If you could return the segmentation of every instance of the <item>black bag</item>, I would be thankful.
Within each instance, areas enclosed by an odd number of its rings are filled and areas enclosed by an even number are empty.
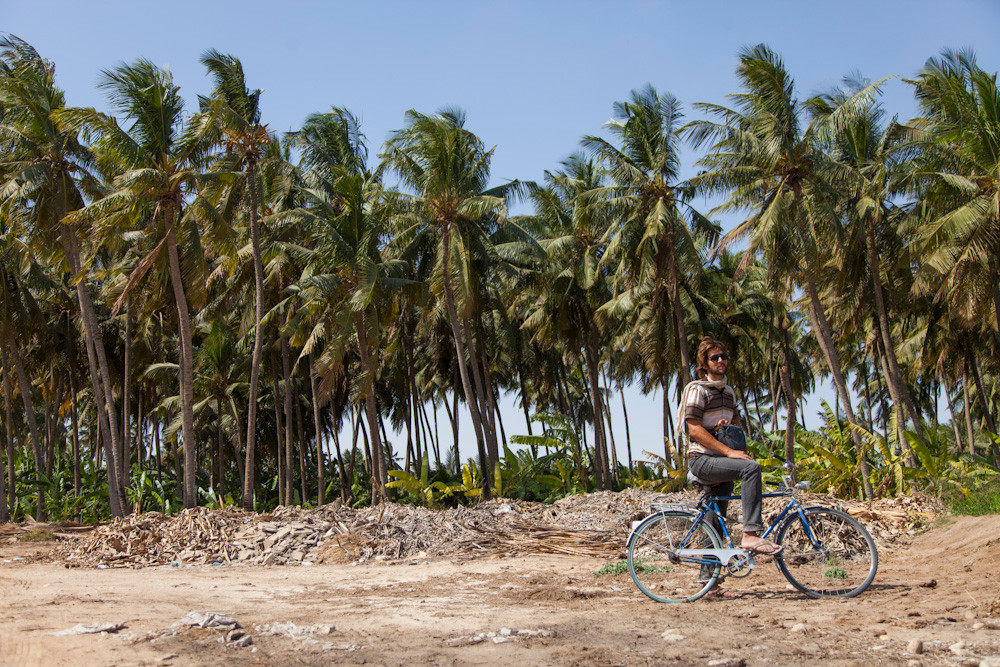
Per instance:
[[[713,435],[718,441],[734,450],[747,451],[746,437],[743,429],[739,426],[731,424],[724,424],[716,427],[713,431]]]

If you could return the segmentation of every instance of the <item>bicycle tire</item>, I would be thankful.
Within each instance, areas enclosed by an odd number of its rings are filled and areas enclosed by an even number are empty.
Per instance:
[[[779,528],[775,541],[784,548],[775,558],[775,563],[785,578],[798,590],[813,598],[836,597],[848,598],[857,596],[869,587],[877,573],[878,555],[873,538],[857,520],[842,511],[823,507],[810,507],[791,514]],[[819,544],[818,548],[808,536],[804,520],[808,522],[809,529]]]
[[[681,548],[720,548],[721,541],[715,529],[704,521],[699,521],[696,513],[668,509],[647,517],[632,533],[628,541],[627,561],[630,575],[637,586],[648,598],[663,603],[673,603],[693,601],[701,597],[716,584],[722,567],[718,561],[705,563],[706,558],[681,557],[675,552]]]

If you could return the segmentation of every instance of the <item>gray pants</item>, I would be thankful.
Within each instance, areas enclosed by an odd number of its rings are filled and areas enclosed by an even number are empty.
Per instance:
[[[711,490],[714,495],[732,495],[735,480],[742,480],[742,497],[743,527],[744,531],[764,531],[762,520],[762,490],[760,465],[752,460],[732,459],[720,456],[701,455],[690,460],[689,467],[693,474],[700,479],[712,484]],[[728,501],[718,500],[719,507],[724,517],[728,506]]]

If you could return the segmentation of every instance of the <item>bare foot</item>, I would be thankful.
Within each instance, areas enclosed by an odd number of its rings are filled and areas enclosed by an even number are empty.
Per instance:
[[[706,593],[703,597],[706,598],[731,599],[739,599],[742,595],[737,592],[724,589],[720,586],[715,586]]]

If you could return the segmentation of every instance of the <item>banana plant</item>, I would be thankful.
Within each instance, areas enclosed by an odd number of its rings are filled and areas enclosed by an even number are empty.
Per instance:
[[[465,491],[468,496],[467,485],[450,485],[440,481],[430,481],[429,460],[425,457],[422,462],[420,478],[418,478],[408,471],[402,470],[390,470],[387,474],[395,479],[385,485],[390,488],[398,488],[403,490],[423,504],[429,507],[435,506],[443,499],[452,497],[458,491]],[[463,470],[463,479],[467,471]],[[475,490],[481,492],[481,488]]]
[[[515,453],[508,446],[504,446],[504,458],[497,462],[495,469],[495,491],[497,495],[505,497],[514,497],[526,500],[548,500],[562,485],[560,477],[549,472],[554,462],[565,457],[565,448],[559,448],[556,452],[540,456],[535,455],[532,451],[524,450]],[[513,436],[512,441],[516,438],[532,436]]]
[[[908,431],[904,434],[919,462],[927,483],[927,490],[939,496],[943,495],[946,489],[956,490],[968,499],[973,491],[998,473],[986,463],[974,460],[966,460],[955,457],[949,453],[949,441],[940,427],[934,429],[925,423],[924,432],[924,440],[920,440],[916,435]]]
[[[859,497],[863,495],[864,485],[862,460],[871,447],[865,446],[866,440],[859,438],[862,443],[862,452],[858,451],[849,428],[845,428],[825,399],[822,404],[825,423],[818,432],[806,432],[801,434],[802,442],[809,455],[797,460],[815,491],[826,492],[845,497]]]
[[[466,498],[472,499],[481,497],[482,493],[482,482],[479,475],[479,468],[474,464],[465,464],[462,468],[462,483],[456,486],[456,491],[464,494]]]

